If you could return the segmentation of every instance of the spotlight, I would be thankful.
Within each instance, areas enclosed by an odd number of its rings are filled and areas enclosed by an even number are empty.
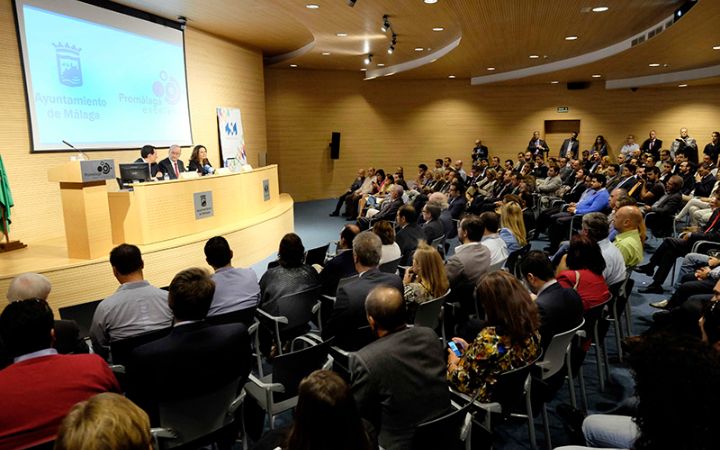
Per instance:
[[[348,6],[353,7],[355,6],[357,0],[347,0]]]
[[[367,65],[369,65],[372,61],[373,56],[372,54],[368,54],[365,58],[364,60],[364,64]]]
[[[396,44],[397,44],[397,36],[394,32],[392,35],[391,43],[388,49],[388,54],[392,54],[394,52]]]
[[[383,23],[381,27],[381,31],[384,33],[386,33],[391,27],[388,17],[388,15],[384,15],[383,18]]]
[[[395,50],[395,46],[392,44],[391,44],[388,49],[387,52],[389,54],[393,54],[394,50]]]

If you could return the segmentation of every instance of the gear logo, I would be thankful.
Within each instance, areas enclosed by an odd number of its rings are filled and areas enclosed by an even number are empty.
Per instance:
[[[176,105],[180,99],[180,94],[181,90],[176,80],[165,71],[160,71],[159,80],[155,81],[152,86],[152,90],[154,95],[159,98],[164,98],[165,102],[170,105]]]

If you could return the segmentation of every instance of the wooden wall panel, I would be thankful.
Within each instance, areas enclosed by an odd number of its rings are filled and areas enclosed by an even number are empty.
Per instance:
[[[27,112],[21,66],[11,1],[1,1],[0,6],[0,44],[5,49],[0,55],[0,149],[8,174],[16,205],[12,211],[12,237],[28,243],[64,235],[59,185],[47,181],[47,168],[66,162],[71,153],[30,153],[30,144]],[[258,155],[266,151],[265,110],[262,55],[259,51],[246,49],[198,31],[189,28],[186,32],[186,51],[191,119],[194,142],[207,145],[210,160],[215,166],[219,165],[218,140],[215,112],[215,106],[235,106],[240,108],[243,116],[248,158],[251,164],[257,165]],[[93,152],[89,155],[94,158],[113,158],[120,163],[137,159],[139,151],[123,151]],[[182,158],[188,160],[191,150],[184,149]],[[161,155],[165,156],[166,151],[161,149]]]
[[[720,108],[716,105],[720,90],[718,86],[608,91],[598,82],[586,90],[570,91],[561,85],[510,87],[471,87],[466,80],[446,80],[426,81],[382,79],[363,81],[360,73],[318,71],[266,70],[268,161],[279,165],[281,191],[290,193],[296,201],[332,197],[342,192],[351,183],[358,167],[374,166],[390,169],[402,164],[407,176],[415,174],[417,164],[423,162],[430,165],[435,158],[447,156],[467,161],[475,139],[481,138],[495,156],[514,159],[517,152],[525,148],[534,130],[543,130],[544,120],[581,120],[580,139],[582,148],[588,148],[597,134],[602,134],[610,141],[611,149],[618,150],[629,132],[642,142],[651,128],[656,129],[660,138],[668,142],[678,136],[680,127],[685,126],[703,147],[709,140],[711,131],[720,128]],[[340,160],[330,161],[328,145],[332,131],[342,132]],[[554,135],[550,143],[553,153],[558,153],[561,136]],[[557,106],[569,106],[569,113],[556,113]]]

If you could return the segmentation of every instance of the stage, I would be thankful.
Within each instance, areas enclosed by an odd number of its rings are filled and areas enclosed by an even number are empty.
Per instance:
[[[264,259],[277,251],[277,245],[283,235],[294,230],[293,199],[287,194],[277,194],[276,167],[267,167],[272,174],[269,200],[265,201],[262,195],[262,184],[260,184],[260,194],[251,194],[252,198],[258,197],[257,206],[247,202],[240,202],[236,205],[243,213],[226,220],[210,222],[214,226],[162,241],[138,245],[143,253],[145,278],[157,287],[167,286],[178,271],[191,267],[200,267],[212,270],[205,261],[203,249],[205,243],[210,237],[221,235],[225,237],[234,251],[233,265],[247,267]],[[102,299],[113,293],[118,286],[109,263],[109,253],[95,259],[77,259],[68,257],[68,247],[64,235],[44,241],[26,241],[27,248],[6,253],[0,258],[0,293],[5,294],[13,277],[24,272],[37,272],[49,277],[53,287],[48,302],[57,315],[60,308]],[[266,177],[262,168],[238,178],[253,180],[256,171],[258,177]],[[216,182],[221,178],[231,183],[236,177],[231,175],[212,180],[208,176],[204,182]],[[235,196],[235,201],[243,195],[236,190],[230,190]],[[218,190],[215,200],[220,200],[222,194]],[[221,211],[219,203],[216,209],[219,216]],[[189,182],[201,182],[201,180],[185,180]],[[188,225],[187,230],[196,231]]]

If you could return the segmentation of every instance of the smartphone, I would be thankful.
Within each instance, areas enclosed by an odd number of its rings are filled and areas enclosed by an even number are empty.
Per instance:
[[[457,357],[462,357],[462,353],[458,346],[455,342],[451,341],[449,343],[448,341],[448,346],[453,352]]]

